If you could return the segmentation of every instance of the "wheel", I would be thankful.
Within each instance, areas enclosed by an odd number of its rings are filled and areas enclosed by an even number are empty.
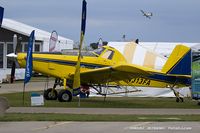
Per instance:
[[[48,88],[48,89],[44,91],[44,98],[47,100],[56,100],[58,95],[58,94],[56,90],[51,88]]]
[[[179,102],[179,98],[176,98],[176,102],[178,103]]]
[[[200,101],[199,100],[198,105],[200,105]]]
[[[68,90],[61,90],[58,95],[58,100],[61,102],[71,102],[72,100],[72,93]]]
[[[180,98],[181,102],[184,102],[184,100],[181,96]]]

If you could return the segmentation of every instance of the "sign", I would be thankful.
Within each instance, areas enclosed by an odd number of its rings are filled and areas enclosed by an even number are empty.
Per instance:
[[[192,98],[197,100],[200,99],[200,52],[192,52],[192,84],[191,88],[192,86],[191,92],[192,90],[191,94],[192,92]]]
[[[33,67],[32,58],[32,52],[34,40],[34,36],[35,32],[34,29],[31,33],[30,37],[29,38],[28,47],[26,61],[25,76],[24,80],[24,84],[28,83],[31,78],[32,74],[32,65]]]
[[[43,95],[41,95],[37,93],[31,93],[31,106],[43,106],[44,104],[44,100]]]
[[[49,52],[55,52],[55,49],[58,38],[58,35],[56,31],[53,31],[51,34],[51,35],[49,43]]]

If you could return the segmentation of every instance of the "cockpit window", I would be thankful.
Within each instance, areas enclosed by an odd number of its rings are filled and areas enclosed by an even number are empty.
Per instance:
[[[95,50],[94,49],[94,53],[98,55],[99,55],[106,49],[104,48],[99,48]]]
[[[111,50],[107,50],[102,56],[102,58],[110,59],[111,60],[114,54],[115,53]]]

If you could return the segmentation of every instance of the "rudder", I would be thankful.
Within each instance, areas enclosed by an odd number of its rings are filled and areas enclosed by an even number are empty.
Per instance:
[[[168,74],[181,75],[191,75],[191,48],[188,47],[183,45],[177,45],[174,49],[164,66],[161,71]]]

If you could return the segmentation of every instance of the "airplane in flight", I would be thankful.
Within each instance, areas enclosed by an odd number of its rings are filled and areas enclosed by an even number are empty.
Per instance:
[[[32,67],[33,71],[56,78],[55,83],[53,87],[48,89],[44,92],[44,97],[48,100],[55,100],[57,99],[61,102],[68,102],[72,101],[73,96],[80,94],[80,87],[87,89],[91,87],[99,91],[101,87],[120,86],[131,86],[152,87],[165,88],[167,87],[172,89],[176,95],[177,101],[182,100],[179,96],[175,89],[180,87],[191,86],[191,50],[189,47],[182,45],[177,45],[161,70],[157,70],[150,68],[129,63],[125,58],[119,51],[112,47],[108,46],[104,46],[100,48],[93,51],[82,52],[82,44],[84,37],[85,32],[86,16],[86,9],[84,11],[83,9],[86,8],[86,2],[83,0],[82,15],[81,27],[80,44],[78,51],[66,51],[63,53],[59,52],[53,53],[44,52],[38,53],[27,52],[27,53],[13,53],[6,56],[8,57],[15,58],[19,64],[23,68],[27,68],[27,64]],[[63,89],[58,92],[56,89],[57,85],[63,86]],[[32,53],[32,63],[26,60],[30,57],[29,53]],[[33,45],[34,38],[31,33],[30,39]],[[10,76],[13,77],[14,73]]]
[[[150,18],[154,15],[153,14],[152,12],[144,12],[143,10],[139,10],[142,12],[143,16],[145,16],[147,18],[152,19]]]

